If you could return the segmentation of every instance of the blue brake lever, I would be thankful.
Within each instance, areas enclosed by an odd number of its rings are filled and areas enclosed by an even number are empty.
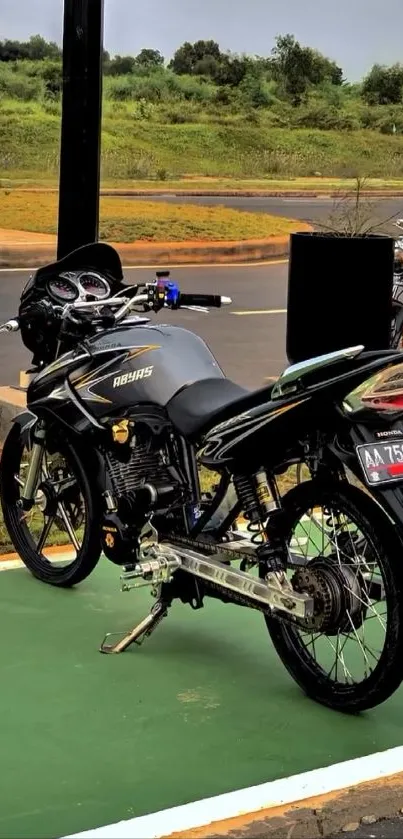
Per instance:
[[[180,290],[177,284],[171,281],[167,281],[165,285],[166,287],[166,303],[170,308],[175,309],[179,307]]]
[[[179,287],[171,281],[161,277],[158,277],[157,281],[148,287],[149,303],[150,307],[156,312],[160,311],[165,306],[166,306],[172,309],[179,309],[180,293]]]

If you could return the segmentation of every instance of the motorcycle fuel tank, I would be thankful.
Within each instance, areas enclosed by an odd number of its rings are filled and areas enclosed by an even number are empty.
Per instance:
[[[76,393],[94,416],[101,417],[111,411],[122,409],[138,403],[149,403],[164,407],[177,392],[187,385],[205,378],[225,377],[212,353],[201,338],[184,328],[168,325],[132,325],[126,324],[96,335],[85,343],[90,356],[69,374],[69,381]]]

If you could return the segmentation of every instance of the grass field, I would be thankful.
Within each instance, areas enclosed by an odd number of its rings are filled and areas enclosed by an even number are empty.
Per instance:
[[[192,205],[180,206],[154,202],[134,202],[128,199],[112,198],[101,198],[100,239],[116,242],[155,241],[200,241],[219,240],[236,241],[250,239],[262,239],[274,236],[288,235],[296,229],[301,229],[301,222],[260,214],[244,213],[222,207],[207,207]],[[0,224],[2,228],[54,234],[57,228],[57,195],[53,193],[27,193],[2,189],[0,193]]]
[[[403,137],[383,134],[371,130],[341,131],[300,128],[274,128],[264,121],[257,125],[245,116],[234,122],[167,124],[133,120],[128,109],[121,110],[117,107],[104,115],[103,125],[102,178],[104,184],[119,184],[159,182],[168,186],[191,174],[194,179],[192,186],[205,177],[221,178],[229,188],[235,181],[263,181],[270,185],[295,178],[314,178],[319,173],[322,177],[345,180],[359,175],[388,181],[403,178]],[[0,110],[0,179],[7,183],[17,178],[23,183],[55,183],[59,165],[60,113],[48,113],[39,103],[11,102],[9,106],[3,100]]]
[[[189,175],[185,175],[181,178],[171,178],[163,180],[120,179],[103,179],[101,191],[105,194],[112,192],[126,192],[155,193],[159,192],[168,194],[177,192],[200,193],[242,193],[246,195],[260,193],[278,194],[288,193],[295,194],[316,192],[322,195],[353,192],[356,188],[357,182],[355,178],[335,178],[315,177],[282,179],[271,177],[253,179],[249,178],[238,178]],[[32,173],[32,177],[1,177],[0,187],[9,190],[58,190],[58,176],[41,177]],[[386,179],[378,178],[369,178],[364,181],[363,191],[370,193],[386,193],[403,192],[403,178]]]

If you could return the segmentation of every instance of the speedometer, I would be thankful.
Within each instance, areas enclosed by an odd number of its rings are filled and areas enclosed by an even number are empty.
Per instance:
[[[78,297],[78,290],[72,282],[66,278],[59,277],[49,281],[48,286],[48,290],[50,294],[54,299],[72,302]]]
[[[110,293],[110,289],[109,285],[105,279],[99,275],[93,272],[87,272],[80,275],[78,279],[79,284],[84,291],[86,295],[90,295],[98,299],[102,299],[108,297]]]

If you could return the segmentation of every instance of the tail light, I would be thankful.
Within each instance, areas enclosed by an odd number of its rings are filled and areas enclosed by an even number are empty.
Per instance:
[[[344,409],[349,413],[364,409],[371,409],[381,412],[386,412],[403,413],[403,362],[392,367],[387,367],[380,372],[374,375],[362,383],[346,397],[343,403]]]

